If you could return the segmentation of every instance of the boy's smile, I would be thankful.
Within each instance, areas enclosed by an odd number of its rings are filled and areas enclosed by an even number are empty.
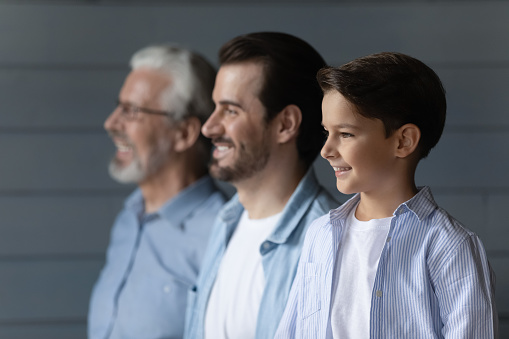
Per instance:
[[[322,123],[327,133],[327,140],[321,151],[322,157],[329,161],[334,170],[337,181],[337,189],[344,194],[375,192],[386,192],[392,188],[396,157],[394,151],[398,145],[398,141],[394,136],[386,137],[384,125],[381,120],[365,118],[356,112],[353,105],[346,100],[341,94],[335,91],[331,91],[325,94],[322,104]]]
[[[351,167],[334,167],[333,165],[333,168],[335,172],[336,177],[343,175],[352,169]]]

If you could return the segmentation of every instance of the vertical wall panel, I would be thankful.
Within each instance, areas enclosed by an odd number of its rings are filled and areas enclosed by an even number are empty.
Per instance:
[[[509,216],[507,212],[509,205],[509,194],[505,194],[503,195],[492,195],[489,197],[487,211],[487,223],[486,227],[488,236],[487,241],[490,249],[497,251],[501,251],[508,252],[509,232]],[[509,273],[509,266],[505,266],[505,270]],[[501,288],[505,288],[506,286],[502,284]]]

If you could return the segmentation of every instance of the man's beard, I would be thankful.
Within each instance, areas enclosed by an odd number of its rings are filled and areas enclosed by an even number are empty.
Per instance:
[[[210,172],[213,177],[219,180],[233,183],[253,177],[257,173],[264,169],[270,156],[270,149],[264,134],[262,143],[257,147],[252,146],[248,149],[245,144],[241,143],[239,145],[238,157],[232,166],[220,167],[217,159],[212,158],[210,165]],[[232,144],[231,140],[223,138],[214,139],[214,142],[228,142]]]
[[[146,175],[139,158],[137,155],[133,155],[132,161],[126,166],[121,166],[120,161],[119,163],[115,157],[110,161],[108,169],[111,177],[116,181],[120,183],[137,183],[143,180]]]
[[[110,176],[119,183],[140,183],[161,169],[164,164],[169,160],[169,151],[171,148],[171,143],[169,139],[164,137],[157,140],[151,140],[152,147],[148,155],[144,165],[141,158],[138,154],[134,145],[130,139],[125,134],[118,132],[113,132],[109,135],[122,138],[131,148],[133,153],[131,162],[127,166],[123,166],[115,157],[111,160],[108,168]]]

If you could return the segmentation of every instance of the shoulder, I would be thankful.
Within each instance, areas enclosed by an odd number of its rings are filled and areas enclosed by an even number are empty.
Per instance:
[[[463,242],[473,237],[477,237],[474,232],[468,229],[444,209],[438,206],[431,193],[430,187],[425,187],[420,190],[418,194],[408,202],[401,205],[395,213],[396,217],[401,217],[401,224],[405,233],[413,239],[421,239],[425,241],[431,253],[437,250],[442,251],[452,251]],[[407,213],[404,213],[405,209]]]
[[[434,240],[440,243],[450,244],[446,247],[453,248],[466,240],[477,236],[475,233],[467,228],[459,221],[442,208],[437,206],[436,210],[430,215],[429,220],[427,224],[430,234]]]
[[[434,212],[430,214],[428,218],[421,223],[421,226],[414,231],[414,239],[420,238],[418,232],[422,232],[424,239],[424,248],[427,254],[426,256],[431,278],[435,281],[445,274],[455,276],[456,273],[465,272],[475,273],[475,267],[487,267],[487,258],[484,247],[479,237],[442,208],[437,207]],[[450,269],[456,266],[455,273]]]
[[[178,209],[177,213],[180,213],[180,210],[188,210],[188,214],[186,219],[191,220],[191,222],[197,221],[199,223],[211,224],[227,200],[225,194],[220,190],[209,176],[205,176],[183,192],[177,197],[178,201],[178,205],[173,205],[173,208]],[[174,214],[173,210],[170,214]]]
[[[206,198],[203,202],[198,208],[199,210],[213,212],[211,213],[217,214],[218,212],[224,205],[227,201],[227,199],[224,193],[218,189],[216,189],[213,191],[208,193]]]
[[[116,216],[114,223],[111,230],[111,238],[114,239],[123,235],[137,232],[138,222],[137,216],[143,209],[143,199],[140,188],[137,188],[125,199],[121,209]]]
[[[207,175],[199,180],[188,189],[189,190],[188,194],[194,195],[193,200],[200,201],[200,204],[197,209],[207,209],[212,208],[216,209],[216,213],[225,203],[227,200],[226,196],[218,187],[212,178],[208,175]]]

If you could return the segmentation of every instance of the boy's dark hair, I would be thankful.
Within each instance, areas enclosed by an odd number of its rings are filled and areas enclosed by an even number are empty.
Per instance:
[[[384,124],[387,137],[403,125],[409,123],[415,124],[421,130],[421,136],[417,149],[421,160],[426,157],[439,140],[444,127],[446,114],[446,104],[445,91],[439,78],[433,70],[417,59],[400,53],[383,52],[356,59],[337,68],[331,67],[325,67],[318,72],[317,79],[324,93],[336,90],[355,106],[357,113],[367,118],[373,118],[380,119]]]
[[[302,113],[302,119],[297,140],[297,147],[300,158],[307,167],[311,165],[324,143],[324,138],[321,125],[321,109],[322,93],[316,81],[316,72],[327,64],[316,50],[303,40],[288,34],[272,32],[259,32],[236,37],[222,46],[219,52],[219,60],[221,65],[248,62],[256,62],[263,65],[263,86],[260,93],[260,100],[266,109],[266,122],[270,122],[283,108],[291,104],[298,106]]]

